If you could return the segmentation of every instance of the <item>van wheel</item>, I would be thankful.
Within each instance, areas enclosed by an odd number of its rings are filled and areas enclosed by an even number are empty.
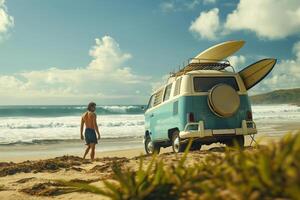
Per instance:
[[[240,136],[236,136],[226,142],[226,146],[230,147],[234,147],[236,144],[241,148],[245,147],[244,146],[244,136],[242,135],[238,135]]]
[[[148,155],[150,154],[154,154],[155,153],[159,154],[160,150],[160,146],[152,142],[151,138],[148,135],[145,140],[145,145],[144,143],[145,150]]]
[[[185,152],[184,151],[187,145],[186,144],[182,144],[181,141],[180,137],[179,136],[179,132],[177,131],[173,133],[172,138],[172,146],[173,152],[177,153],[181,152]]]

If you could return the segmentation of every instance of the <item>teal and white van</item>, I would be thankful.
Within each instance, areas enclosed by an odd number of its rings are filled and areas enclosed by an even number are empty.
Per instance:
[[[226,70],[231,68],[229,61],[221,61],[222,58],[226,57],[239,49],[245,43],[242,41],[229,41],[215,46],[201,53],[189,62],[184,68],[170,76],[166,84],[155,91],[150,98],[147,109],[145,113],[145,131],[144,142],[146,153],[150,154],[155,152],[159,152],[161,147],[167,147],[172,146],[174,152],[183,152],[189,139],[194,140],[190,150],[199,150],[203,144],[209,144],[219,142],[231,146],[236,142],[241,146],[244,146],[244,136],[258,133],[252,115],[251,104],[248,97],[247,90],[251,88],[265,77],[272,69],[276,63],[276,59],[264,59],[249,66],[237,73],[232,70]]]

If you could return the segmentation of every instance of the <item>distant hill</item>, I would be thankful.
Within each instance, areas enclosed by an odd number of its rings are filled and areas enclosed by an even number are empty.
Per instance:
[[[250,97],[253,104],[295,104],[300,105],[300,88],[297,88],[293,89],[287,89],[277,90],[267,93],[256,95]]]

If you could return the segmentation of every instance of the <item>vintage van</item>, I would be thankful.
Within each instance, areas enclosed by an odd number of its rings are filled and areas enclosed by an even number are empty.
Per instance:
[[[231,146],[235,143],[244,147],[244,136],[258,133],[252,115],[251,104],[248,97],[247,90],[251,88],[265,77],[272,69],[276,63],[276,59],[264,59],[247,67],[243,70],[237,73],[232,70],[229,62],[219,60],[226,55],[236,51],[237,47],[232,48],[232,44],[239,43],[240,47],[243,41],[230,41],[212,47],[208,52],[204,52],[204,56],[210,59],[203,59],[200,54],[190,61],[184,68],[170,76],[166,84],[155,91],[150,98],[147,109],[145,113],[145,127],[144,144],[146,153],[150,154],[155,152],[159,152],[161,147],[167,147],[172,146],[173,152],[182,152],[186,147],[188,139],[192,139],[193,142],[190,150],[199,150],[203,144],[209,144],[219,142]],[[220,53],[214,56],[214,53],[220,51],[220,48],[228,52],[220,56]]]

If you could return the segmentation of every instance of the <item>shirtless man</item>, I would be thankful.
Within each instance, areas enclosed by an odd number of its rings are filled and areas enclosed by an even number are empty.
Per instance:
[[[83,159],[85,159],[91,148],[91,152],[90,156],[92,161],[94,160],[95,154],[95,146],[100,138],[100,133],[98,128],[97,121],[96,117],[97,117],[95,113],[96,109],[96,104],[93,102],[92,102],[88,104],[87,111],[82,116],[81,121],[80,132],[81,140],[85,140],[87,147],[84,154]],[[85,125],[85,131],[83,136],[83,131]],[[97,137],[96,135],[97,133]]]

